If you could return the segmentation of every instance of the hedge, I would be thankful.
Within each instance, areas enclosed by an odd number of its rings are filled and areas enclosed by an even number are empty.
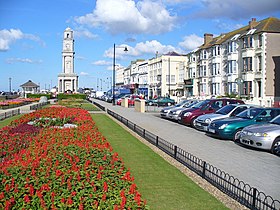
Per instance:
[[[72,99],[70,98],[77,99],[86,99],[86,94],[67,94],[61,93],[57,95],[57,99],[59,100],[64,99]]]

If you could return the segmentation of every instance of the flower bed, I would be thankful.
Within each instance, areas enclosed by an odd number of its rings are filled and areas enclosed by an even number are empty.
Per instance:
[[[28,104],[32,103],[33,102],[39,101],[39,98],[16,98],[18,99],[14,99],[2,101],[0,103],[0,109],[5,109],[14,108]]]
[[[0,191],[0,209],[115,209],[148,209],[140,194],[137,190],[134,180],[129,170],[125,168],[122,159],[113,150],[111,146],[98,130],[88,112],[82,109],[55,107],[44,109],[25,115],[8,126],[0,130],[1,152],[0,173],[1,180]],[[64,121],[78,126],[60,129],[52,123],[38,124],[30,123],[42,118],[45,119],[56,119],[60,122]]]

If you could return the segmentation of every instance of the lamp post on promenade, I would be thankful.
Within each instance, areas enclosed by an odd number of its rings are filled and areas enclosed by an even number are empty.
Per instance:
[[[114,42],[113,55],[113,77],[112,92],[113,96],[112,101],[112,105],[115,105],[115,68],[116,64],[115,66],[116,58],[116,48],[124,48],[125,53],[126,52],[128,51],[127,47],[123,47],[119,46],[116,47],[115,43]]]

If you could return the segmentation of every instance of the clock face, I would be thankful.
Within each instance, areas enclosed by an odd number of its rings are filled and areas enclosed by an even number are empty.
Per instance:
[[[63,46],[65,46],[65,49],[69,50],[70,49],[70,45],[71,44],[67,43]]]

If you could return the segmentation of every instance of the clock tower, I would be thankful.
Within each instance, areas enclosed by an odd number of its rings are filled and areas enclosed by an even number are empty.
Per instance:
[[[77,92],[78,88],[78,78],[77,74],[74,73],[74,53],[75,55],[74,49],[74,45],[73,30],[72,30],[68,27],[67,27],[64,32],[63,37],[62,58],[62,71],[63,72],[58,75],[58,92],[61,93],[70,92],[72,93]]]

